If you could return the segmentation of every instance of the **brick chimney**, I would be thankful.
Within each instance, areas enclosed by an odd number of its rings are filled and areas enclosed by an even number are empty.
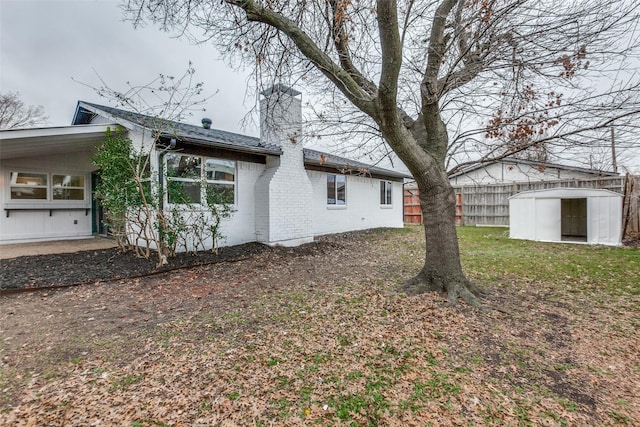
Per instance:
[[[304,166],[302,132],[302,106],[301,93],[282,84],[278,84],[262,92],[260,102],[260,137],[263,142],[279,146],[282,151],[282,156],[268,157],[266,169],[258,179],[255,186],[256,202],[256,241],[274,245],[294,246],[313,241],[312,220],[312,186]]]

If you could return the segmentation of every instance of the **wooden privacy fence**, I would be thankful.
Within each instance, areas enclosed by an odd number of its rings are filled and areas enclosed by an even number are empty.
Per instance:
[[[420,205],[420,201],[418,195],[418,189],[414,189],[404,188],[404,223],[411,224],[422,224],[422,214]]]
[[[623,224],[625,236],[637,237],[640,232],[639,198],[640,192],[640,176],[627,175],[626,177],[604,177],[595,179],[581,180],[572,179],[566,180],[514,183],[505,183],[468,186],[453,186],[456,194],[456,225],[486,225],[509,226],[509,197],[524,191],[537,190],[552,188],[585,188],[606,189],[623,194]],[[405,223],[422,223],[422,217],[417,189],[406,188],[404,194],[405,209],[404,218]]]
[[[640,176],[635,176],[627,175],[623,191],[624,198],[623,199],[623,237],[636,239],[640,239]]]

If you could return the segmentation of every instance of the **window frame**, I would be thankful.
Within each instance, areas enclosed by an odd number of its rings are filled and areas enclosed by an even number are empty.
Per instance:
[[[346,208],[347,204],[347,180],[346,175],[340,174],[327,174],[326,179],[326,186],[327,194],[326,203],[327,207],[337,209]],[[338,182],[341,181],[345,184],[343,186],[344,190],[343,191],[344,195],[342,200],[339,199],[339,191]],[[330,177],[334,177],[333,182],[333,198],[329,197],[331,196],[329,186],[330,188]],[[342,204],[338,203],[340,201],[344,202]],[[333,199],[333,203],[329,202]]]
[[[237,187],[236,183],[237,179],[237,161],[233,160],[224,159],[213,157],[203,157],[203,167],[202,169],[204,189],[202,190],[206,192],[209,186],[230,186],[233,191],[233,200],[231,204],[234,205],[236,204]],[[233,180],[221,179],[215,179],[215,171],[213,175],[214,177],[213,179],[206,178],[209,171],[207,169],[207,160],[212,160],[217,161],[222,163],[229,163],[233,164]],[[205,202],[207,205],[207,195],[205,192],[204,197]]]
[[[40,203],[50,201],[50,180],[49,173],[45,172],[41,172],[20,170],[11,170],[9,173],[9,195],[8,200],[15,203]],[[13,198],[14,188],[19,189],[45,189],[45,198]],[[17,181],[20,175],[39,175],[44,176],[45,184],[28,184],[18,183]],[[15,182],[14,182],[14,173],[15,175]]]
[[[8,205],[23,204],[48,206],[54,204],[71,205],[81,203],[85,203],[89,201],[88,197],[91,192],[87,189],[88,182],[90,182],[88,174],[76,171],[50,171],[19,169],[9,170],[8,192],[6,201]],[[54,185],[53,176],[62,176],[81,177],[83,181],[83,186],[63,187],[55,187],[60,188],[74,190],[82,190],[82,199],[74,199],[54,198]],[[29,199],[13,198],[13,188],[39,188],[45,190],[45,198]],[[16,183],[13,182],[13,174],[24,175],[40,175],[45,177],[46,184],[32,185]]]
[[[388,180],[380,180],[380,190],[379,194],[380,200],[380,206],[382,207],[389,208],[393,206],[393,185],[392,181]]]
[[[51,200],[56,202],[65,201],[73,202],[86,201],[86,176],[81,174],[69,174],[55,173],[51,172]],[[76,177],[81,177],[83,186],[64,186],[56,187],[54,183],[54,179],[57,175],[63,177],[69,176],[73,178]],[[55,188],[59,188],[63,190],[82,190],[82,199],[55,198]]]
[[[208,206],[206,192],[209,185],[223,185],[231,187],[233,192],[233,200],[230,204],[235,206],[237,198],[237,181],[238,161],[225,159],[214,157],[204,156],[186,153],[168,153],[163,156],[163,168],[165,201],[167,205],[178,206]],[[189,177],[169,176],[168,159],[169,155],[195,157],[199,160],[199,177]],[[171,182],[182,182],[198,184],[199,190],[199,201],[195,201],[191,203],[177,203],[169,201],[169,196],[168,187]],[[233,163],[233,180],[207,179],[207,160],[215,160],[225,162]]]

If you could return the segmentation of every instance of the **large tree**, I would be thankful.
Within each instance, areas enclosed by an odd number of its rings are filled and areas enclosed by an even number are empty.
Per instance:
[[[36,106],[26,105],[20,98],[18,93],[7,92],[9,93],[0,93],[0,129],[7,129],[26,128],[35,126],[45,124],[48,118],[45,114],[42,106]]]
[[[139,25],[147,20],[200,42],[210,39],[230,55],[239,55],[257,71],[259,84],[280,80],[321,90],[341,112],[339,124],[353,123],[378,133],[408,168],[419,186],[427,249],[423,269],[404,286],[408,292],[443,291],[454,304],[459,298],[474,305],[479,305],[475,289],[462,272],[455,226],[455,196],[448,179],[447,160],[476,134],[463,123],[481,124],[483,147],[478,144],[482,161],[528,150],[539,150],[543,144],[577,136],[579,128],[599,129],[637,114],[638,108],[630,93],[638,87],[631,83],[600,92],[579,78],[582,72],[621,63],[635,47],[636,40],[620,42],[637,24],[639,6],[630,1],[576,0],[560,2],[553,0],[272,0],[129,0],[124,4],[129,18]],[[574,113],[592,106],[594,111],[562,124],[560,111],[572,104]],[[618,110],[603,108],[604,103],[618,103]],[[451,128],[458,134],[450,139]],[[587,115],[598,119],[590,123]],[[343,119],[358,116],[357,120]]]

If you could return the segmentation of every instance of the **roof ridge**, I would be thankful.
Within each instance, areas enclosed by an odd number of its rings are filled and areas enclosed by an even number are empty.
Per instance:
[[[579,166],[573,166],[560,163],[544,162],[533,160],[521,159],[510,157],[505,157],[501,159],[494,159],[490,161],[478,161],[471,164],[450,176],[449,178],[453,178],[476,170],[484,166],[485,166],[501,162],[508,162],[549,167],[578,171],[589,173],[596,173],[614,176],[619,176],[616,172],[599,169],[587,168]]]
[[[277,155],[282,154],[281,147],[274,144],[263,142],[260,138],[213,128],[207,129],[203,127],[172,120],[158,118],[140,113],[119,108],[97,104],[85,101],[78,101],[78,107],[86,106],[101,111],[114,117],[129,121],[136,125],[148,128],[149,126],[144,123],[145,119],[157,119],[167,121],[177,137],[195,142],[221,146],[230,149],[242,150]],[[328,163],[329,165],[343,168],[350,167],[367,170],[372,172],[393,177],[411,177],[405,173],[372,165],[356,160],[309,148],[303,148],[303,154],[305,162],[321,166]],[[322,156],[328,158],[329,162],[323,161]]]
[[[120,108],[104,105],[94,103],[80,100],[79,103],[83,103],[102,110],[108,109],[117,111],[118,112],[126,114],[130,114],[142,117],[146,117],[151,119],[155,119],[165,121],[169,123],[174,123],[181,126],[190,127],[195,128],[193,129],[212,131],[233,135],[236,135],[251,139],[260,140],[260,138],[236,132],[215,128],[205,129],[204,127],[196,125],[175,120],[167,119],[160,117],[156,117],[141,113]]]

